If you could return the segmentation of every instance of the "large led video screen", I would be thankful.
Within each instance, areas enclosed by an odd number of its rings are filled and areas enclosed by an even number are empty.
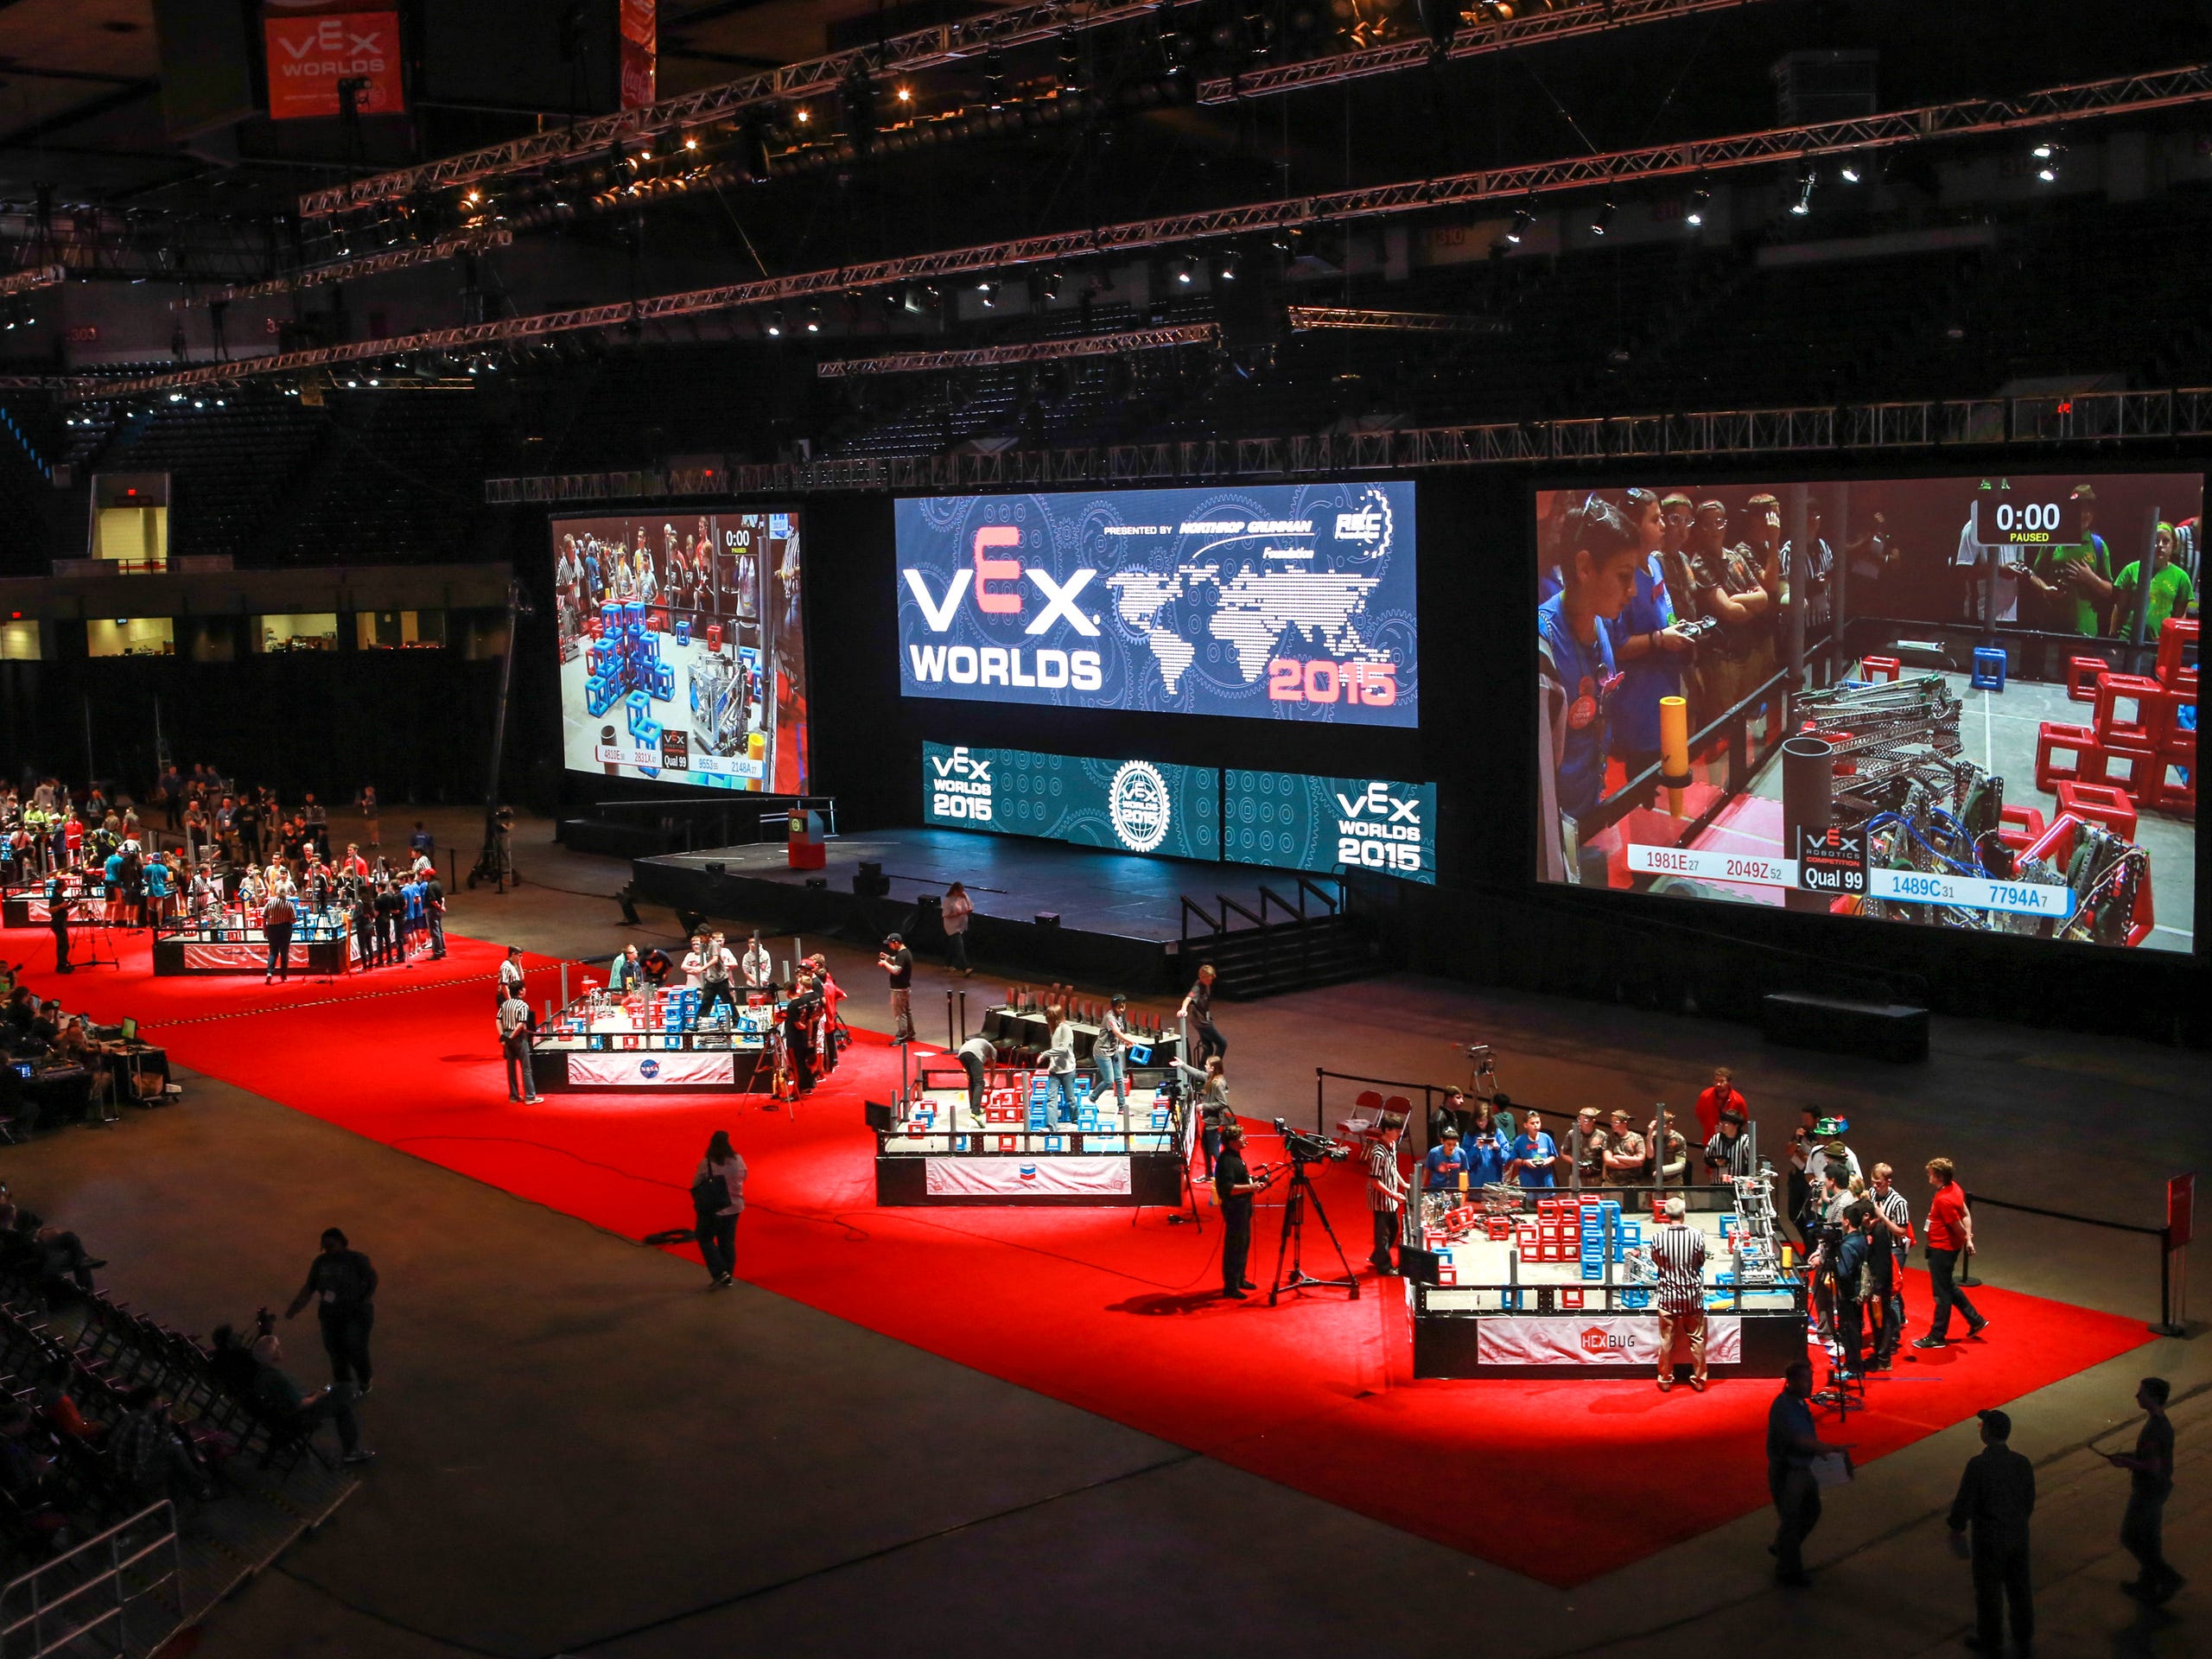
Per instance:
[[[1635,482],[1535,493],[1538,876],[1546,881],[2030,938],[2183,952],[2193,950],[2197,640],[2203,477],[2199,473],[2018,474],[1717,486]]]
[[[1414,486],[1408,483],[1331,484],[900,499],[895,507],[901,690],[907,696],[1413,728],[1418,718]]]
[[[1434,785],[1230,769],[1224,773],[1223,856],[1226,861],[1319,874],[1365,869],[1430,885],[1436,881],[1435,843],[1436,791]]]
[[[564,766],[588,773],[772,794],[799,795],[808,791],[807,677],[802,597],[800,516],[792,512],[748,512],[555,519],[551,524]]]
[[[924,818],[931,826],[1047,838],[1111,850],[1213,861],[1220,856],[1220,793],[1217,771],[1146,761],[1089,759],[1007,749],[925,743],[922,760]]]

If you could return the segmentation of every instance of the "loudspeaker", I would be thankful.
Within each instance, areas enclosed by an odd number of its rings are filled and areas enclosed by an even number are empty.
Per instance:
[[[880,861],[861,860],[852,880],[852,890],[857,896],[887,897],[890,890],[890,880],[883,875]]]
[[[1833,1052],[1870,1055],[1903,1064],[1929,1058],[1929,1018],[1927,1009],[1906,1005],[1866,1003],[1792,993],[1771,993],[1763,996],[1761,1007],[1764,1034],[1770,1042]]]
[[[1058,912],[1036,912],[1033,918],[1035,925],[1040,927],[1056,928],[1060,925],[1061,918]]]

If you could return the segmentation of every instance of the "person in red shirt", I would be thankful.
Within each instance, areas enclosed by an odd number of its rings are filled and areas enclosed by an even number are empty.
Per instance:
[[[1980,1338],[1989,1325],[1956,1286],[1955,1276],[1966,1258],[1974,1253],[1971,1216],[1964,1188],[1956,1181],[1955,1166],[1949,1159],[1940,1157],[1929,1160],[1925,1167],[1935,1194],[1930,1204],[1925,1231],[1928,1260],[1933,1291],[1933,1313],[1929,1332],[1911,1344],[1916,1349],[1940,1349],[1947,1345],[1949,1316],[1954,1306],[1967,1322],[1969,1337]]]
[[[1749,1120],[1744,1096],[1732,1087],[1732,1069],[1723,1066],[1715,1068],[1713,1084],[1700,1093],[1696,1101],[1694,1109],[1700,1124],[1702,1141],[1709,1143],[1718,1133],[1723,1113],[1732,1110]]]

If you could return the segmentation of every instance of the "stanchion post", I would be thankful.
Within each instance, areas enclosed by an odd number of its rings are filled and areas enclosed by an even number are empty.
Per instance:
[[[1962,1256],[1961,1264],[1961,1269],[1955,1281],[1959,1287],[1970,1289],[1982,1287],[1985,1281],[1974,1274],[1974,1268],[1979,1258],[1979,1251]],[[1967,1194],[1970,1206],[1972,1195]]]
[[[959,1007],[959,1027],[961,1034],[961,1040],[963,1044],[967,1040],[968,1030],[965,1001],[966,994],[964,988],[958,993]]]
[[[954,992],[947,988],[945,995],[948,1039],[947,1046],[949,1049],[957,1049],[957,1045],[953,1037],[954,1027]]]

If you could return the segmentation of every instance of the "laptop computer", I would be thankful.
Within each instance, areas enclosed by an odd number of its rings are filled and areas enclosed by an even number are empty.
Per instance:
[[[135,1018],[125,1016],[121,1022],[120,1033],[121,1040],[127,1044],[136,1044],[138,1040],[138,1025]]]

